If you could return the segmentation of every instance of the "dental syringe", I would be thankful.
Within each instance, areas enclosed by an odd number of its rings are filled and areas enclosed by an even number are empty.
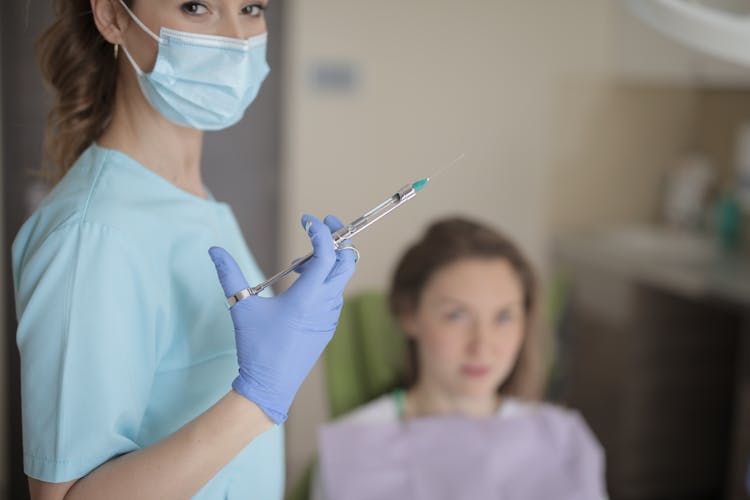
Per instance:
[[[374,208],[332,234],[332,240],[336,249],[340,250],[348,247],[343,245],[345,241],[353,237],[414,197],[430,181],[429,177],[404,186],[387,199]],[[237,302],[249,296],[258,294],[268,287],[276,283],[313,257],[313,252],[295,261],[283,270],[256,286],[242,290],[227,299],[230,308]]]

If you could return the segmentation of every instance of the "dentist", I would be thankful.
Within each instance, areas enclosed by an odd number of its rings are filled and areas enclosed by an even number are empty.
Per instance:
[[[283,424],[298,388],[334,333],[343,301],[343,289],[355,270],[354,252],[334,251],[330,234],[342,226],[336,218],[303,217],[302,225],[310,237],[315,257],[299,269],[300,277],[285,293],[275,297],[250,296],[227,310],[226,298],[263,279],[229,206],[214,199],[203,184],[200,165],[203,131],[225,129],[240,120],[267,76],[265,0],[55,0],[56,20],[37,43],[41,72],[55,94],[46,136],[47,155],[58,170],[56,186],[15,237],[12,253],[21,364],[24,466],[34,500],[115,499],[281,499],[283,495]]]

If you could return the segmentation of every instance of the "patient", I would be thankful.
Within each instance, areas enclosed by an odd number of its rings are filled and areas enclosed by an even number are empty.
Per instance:
[[[388,296],[391,310],[408,340],[408,377],[404,388],[377,399],[324,428],[320,432],[319,472],[314,483],[315,500],[402,499],[605,499],[603,451],[578,413],[546,404],[532,402],[524,396],[532,386],[534,343],[533,320],[537,291],[531,266],[514,244],[493,229],[466,219],[445,219],[432,224],[420,241],[409,248],[398,263]]]

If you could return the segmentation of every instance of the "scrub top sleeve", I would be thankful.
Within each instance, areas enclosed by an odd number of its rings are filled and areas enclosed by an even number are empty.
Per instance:
[[[29,476],[48,482],[64,482],[82,477],[98,466],[119,455],[139,449],[138,433],[148,400],[157,361],[157,329],[156,274],[131,241],[112,228],[94,224],[80,223],[56,230],[24,262],[17,277],[17,293],[19,316],[17,339],[21,357],[22,408],[24,434],[24,469]]]

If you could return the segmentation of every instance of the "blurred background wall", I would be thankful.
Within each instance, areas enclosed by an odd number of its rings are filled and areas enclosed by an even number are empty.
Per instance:
[[[698,95],[691,89],[627,88],[616,79],[616,61],[612,59],[617,9],[613,2],[579,0],[558,5],[539,2],[478,2],[457,8],[448,2],[390,2],[376,9],[363,2],[293,3],[288,20],[286,154],[282,207],[290,219],[304,210],[355,215],[366,201],[375,201],[407,181],[431,174],[464,151],[467,158],[439,179],[405,214],[360,237],[360,245],[370,261],[359,269],[352,288],[383,285],[387,277],[384,273],[402,246],[404,235],[413,234],[430,218],[459,210],[496,222],[515,235],[541,265],[548,236],[559,227],[578,226],[649,215],[658,196],[654,184],[674,154],[686,148],[693,137]],[[350,71],[353,82],[347,89],[320,88],[314,78],[329,68]],[[282,240],[286,249],[300,240],[297,227],[286,227]],[[335,185],[336,197],[324,190]]]

